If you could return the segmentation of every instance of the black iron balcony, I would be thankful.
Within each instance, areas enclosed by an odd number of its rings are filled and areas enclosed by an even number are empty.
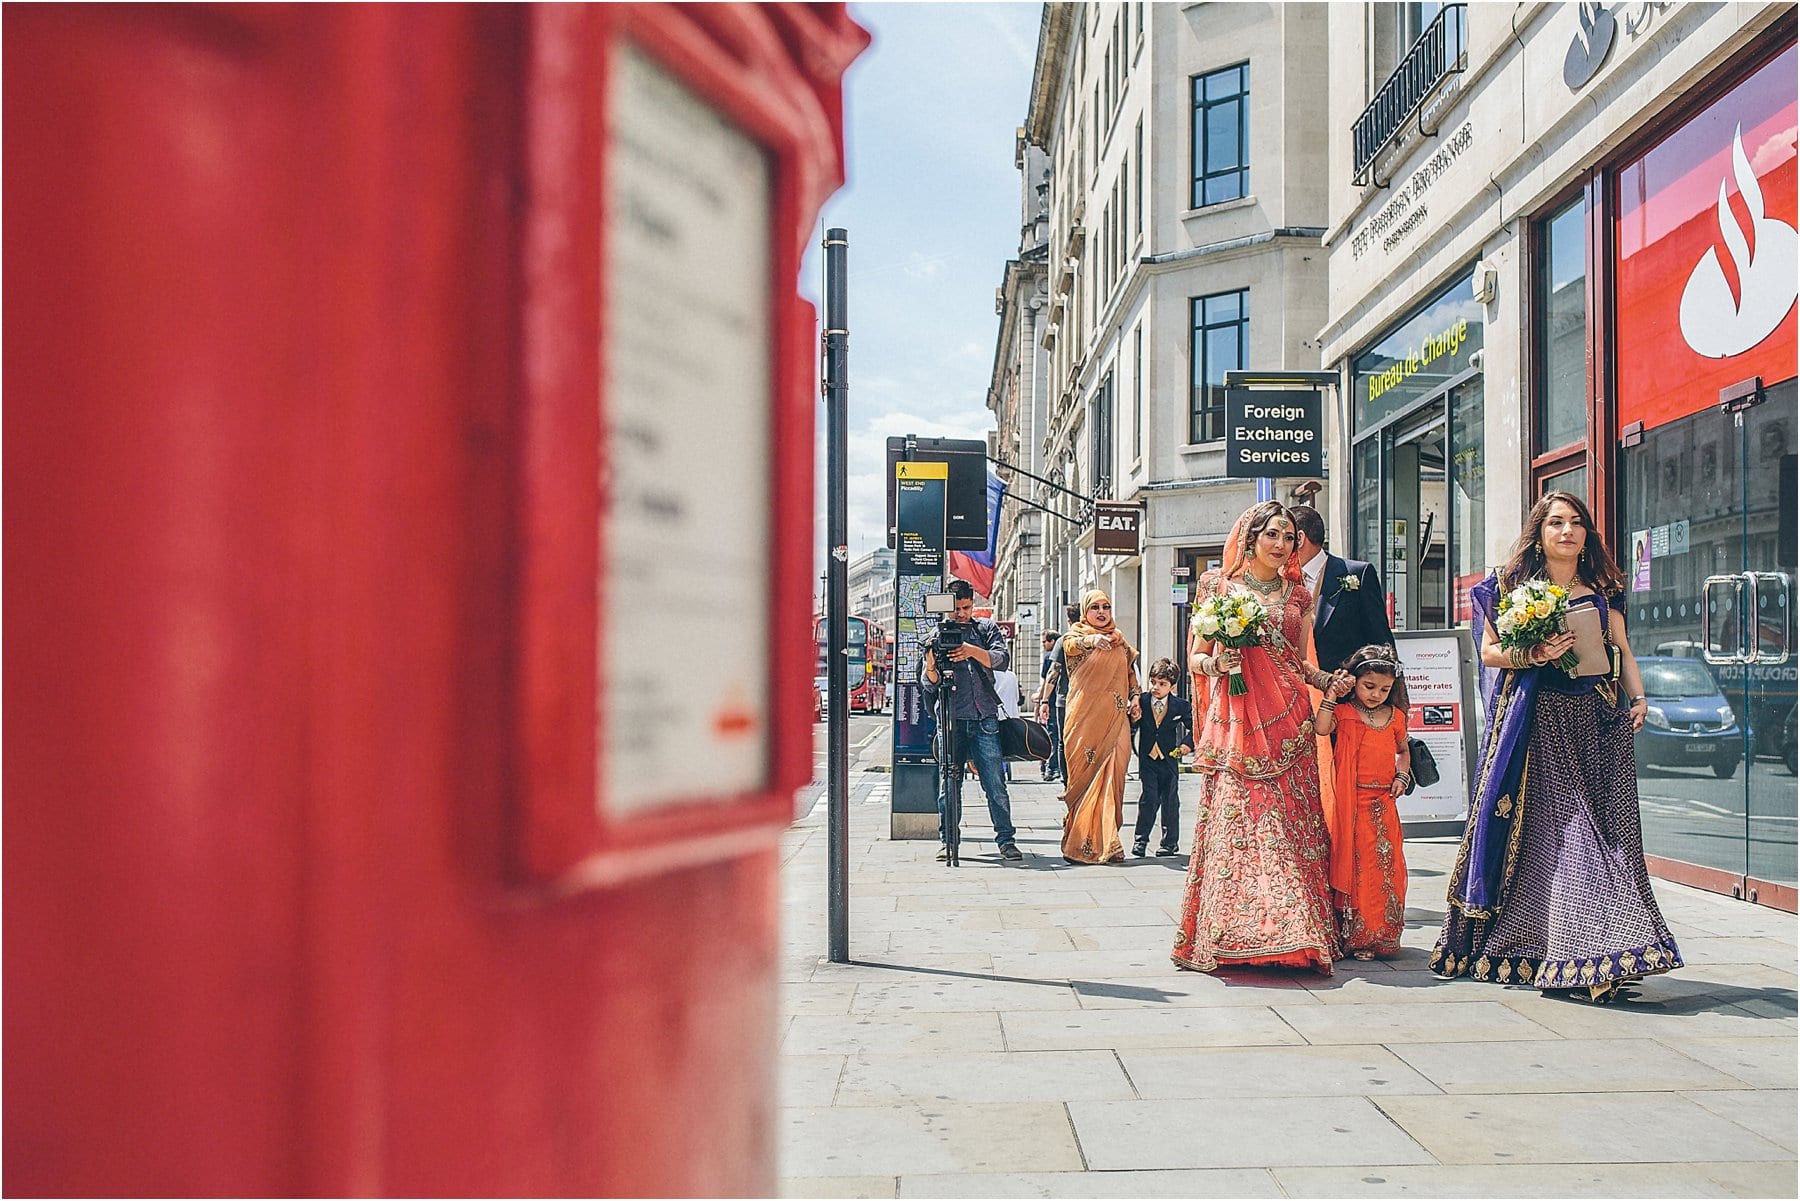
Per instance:
[[[1373,164],[1380,153],[1449,76],[1463,71],[1467,66],[1466,4],[1446,4],[1410,47],[1398,66],[1377,91],[1374,98],[1353,125],[1355,184],[1361,186],[1370,182]]]

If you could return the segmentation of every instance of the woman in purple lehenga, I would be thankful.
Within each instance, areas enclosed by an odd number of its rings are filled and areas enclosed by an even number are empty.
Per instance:
[[[1585,503],[1567,492],[1550,492],[1534,506],[1508,564],[1475,587],[1474,633],[1479,640],[1488,718],[1467,825],[1449,888],[1447,916],[1429,964],[1438,976],[1534,985],[1543,990],[1579,990],[1598,1003],[1610,1001],[1624,982],[1682,966],[1681,955],[1655,903],[1644,858],[1632,741],[1647,709],[1641,681],[1617,603],[1625,580],[1593,528]],[[1615,669],[1574,678],[1550,664],[1577,644],[1569,631],[1527,650],[1502,648],[1493,629],[1499,596],[1531,578],[1545,578],[1568,589],[1570,608],[1597,607]]]

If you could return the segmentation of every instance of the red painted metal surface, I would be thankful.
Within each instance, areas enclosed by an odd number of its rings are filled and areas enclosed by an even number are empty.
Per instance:
[[[14,1194],[758,1195],[772,1192],[776,865],[772,842],[809,738],[812,316],[792,291],[800,246],[842,169],[839,76],[867,39],[836,6],[675,8],[9,6],[5,11],[5,1191]],[[776,170],[778,361],[775,595],[780,663],[770,789],[665,823],[606,829],[592,803],[593,692],[594,505],[570,473],[597,454],[598,115],[607,45],[631,36],[768,145]]]

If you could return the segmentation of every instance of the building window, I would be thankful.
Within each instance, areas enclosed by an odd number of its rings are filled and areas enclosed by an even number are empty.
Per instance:
[[[1135,136],[1134,217],[1134,233],[1140,240],[1143,232],[1145,155],[1144,150],[1144,130],[1142,118],[1136,124]]]
[[[1586,498],[1588,494],[1586,465],[1584,464],[1571,469],[1542,477],[1538,491],[1539,497],[1552,491],[1565,491],[1577,496]]]
[[[1090,476],[1096,497],[1109,497],[1113,496],[1112,479],[1114,456],[1113,423],[1114,389],[1114,373],[1108,370],[1091,404],[1090,437]]]
[[[1580,197],[1542,223],[1538,247],[1538,385],[1533,444],[1534,458],[1562,451],[1580,451],[1587,429],[1587,202]]]
[[[1141,323],[1134,329],[1133,402],[1133,454],[1134,462],[1141,459],[1143,448],[1144,405],[1145,393],[1143,342],[1143,328]]]
[[[1248,63],[1239,65],[1192,78],[1193,160],[1193,180],[1190,206],[1195,209],[1248,195]]]
[[[1192,340],[1191,349],[1192,366],[1189,443],[1213,442],[1224,437],[1224,376],[1227,371],[1244,369],[1247,365],[1249,322],[1247,289],[1191,299]]]

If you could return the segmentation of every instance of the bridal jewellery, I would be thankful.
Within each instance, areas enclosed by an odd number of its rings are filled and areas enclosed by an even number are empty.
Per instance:
[[[1267,582],[1258,579],[1253,573],[1246,571],[1242,577],[1245,584],[1252,592],[1265,597],[1274,595],[1280,591],[1284,584],[1282,576],[1278,574]]]

